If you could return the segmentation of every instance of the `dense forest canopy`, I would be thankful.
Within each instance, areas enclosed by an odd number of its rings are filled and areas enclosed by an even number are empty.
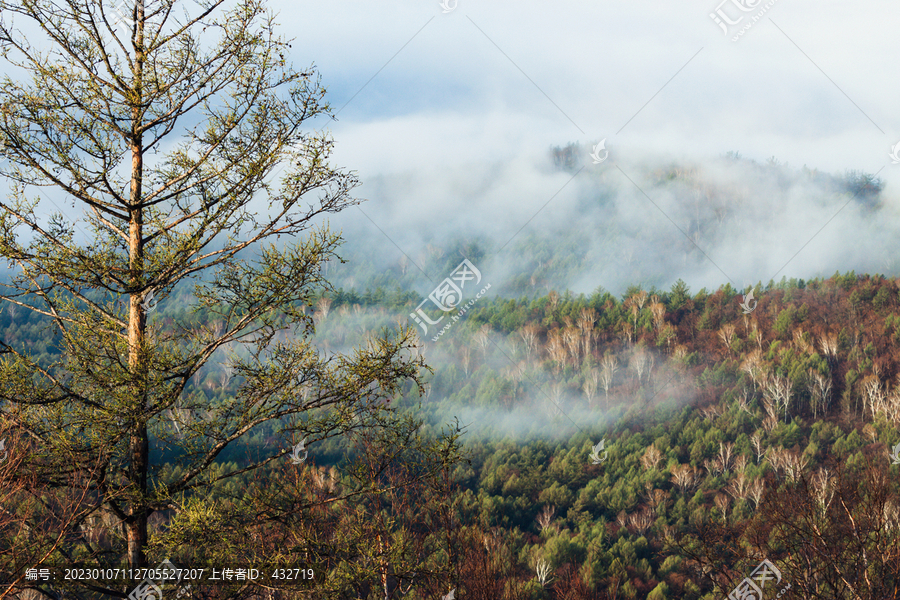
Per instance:
[[[897,280],[848,272],[823,279],[782,281],[752,288],[758,305],[747,315],[741,307],[745,295],[730,287],[694,292],[681,280],[667,290],[630,289],[619,298],[601,290],[589,296],[555,292],[531,297],[480,299],[454,331],[422,350],[435,367],[423,398],[410,389],[396,399],[397,405],[427,419],[422,431],[433,431],[455,416],[461,416],[469,462],[454,473],[453,507],[459,572],[448,584],[471,597],[638,598],[723,598],[766,557],[800,597],[844,597],[851,588],[862,598],[891,597],[896,591],[900,553],[900,504],[897,500],[897,467],[889,455],[900,439],[900,362],[900,287]],[[402,317],[420,302],[416,294],[338,291],[321,296],[309,309],[316,323],[316,342],[322,349],[350,346],[355,336]],[[0,314],[4,340],[30,342],[38,352],[55,352],[39,320]],[[212,406],[241,381],[223,376],[222,368],[213,366],[193,380]],[[310,455],[308,469],[332,469],[338,487],[344,450],[338,441],[318,445]],[[603,439],[607,458],[595,465],[590,450]],[[412,578],[407,598],[423,592],[426,580]],[[250,442],[259,446],[277,441],[262,431]],[[390,586],[407,589],[403,574],[393,571]],[[235,468],[243,460],[238,451],[229,458]],[[859,531],[846,530],[852,516]]]

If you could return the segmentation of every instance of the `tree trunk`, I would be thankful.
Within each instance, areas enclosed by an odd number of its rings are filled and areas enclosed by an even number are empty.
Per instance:
[[[146,328],[146,309],[141,303],[143,295],[133,293],[130,298],[129,323],[129,364],[134,384],[134,411],[131,422],[130,451],[131,459],[130,478],[135,494],[132,498],[129,517],[126,521],[126,536],[128,547],[128,563],[131,568],[146,567],[146,558],[143,550],[147,542],[147,514],[143,501],[147,488],[147,472],[149,464],[149,444],[146,421],[147,401],[147,363],[144,345]],[[142,217],[140,208],[132,211],[129,235],[130,240],[130,259],[132,274],[132,285],[138,285],[143,270],[142,225]],[[133,186],[140,187],[139,178],[133,178]],[[140,155],[135,155],[134,162],[140,164]]]
[[[144,552],[147,542],[148,512],[144,504],[147,490],[147,477],[149,465],[149,444],[146,421],[148,390],[147,365],[145,343],[147,309],[143,303],[146,293],[131,293],[130,298],[128,332],[129,354],[129,365],[134,387],[134,414],[131,423],[130,451],[131,457],[130,480],[134,490],[125,526],[128,564],[131,569],[146,567],[146,556]],[[137,290],[145,284],[144,267],[142,192],[143,149],[142,144],[142,73],[145,57],[143,42],[144,9],[142,0],[136,0],[134,43],[135,49],[134,80],[132,103],[132,129],[131,134],[132,156],[129,237],[129,255],[130,285]]]

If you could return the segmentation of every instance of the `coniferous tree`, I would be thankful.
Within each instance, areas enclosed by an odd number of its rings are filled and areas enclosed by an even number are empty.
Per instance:
[[[385,403],[401,392],[421,390],[422,357],[410,353],[417,342],[411,330],[370,338],[368,345],[349,355],[323,356],[309,338],[314,326],[307,309],[329,286],[317,267],[334,256],[340,237],[316,226],[317,219],[360,202],[350,195],[358,180],[328,163],[333,144],[326,133],[306,131],[311,119],[332,113],[313,68],[295,72],[285,60],[290,44],[276,36],[274,18],[261,0],[208,0],[190,6],[178,0],[131,0],[128,14],[120,15],[112,3],[78,0],[62,3],[0,0],[2,57],[31,81],[5,76],[0,91],[0,147],[10,193],[0,204],[0,254],[16,271],[1,293],[2,304],[44,316],[53,331],[56,354],[34,354],[27,339],[15,345],[1,340],[0,407],[4,421],[34,443],[17,474],[37,498],[77,498],[58,518],[50,518],[60,507],[41,501],[28,507],[29,542],[48,565],[153,567],[163,556],[150,557],[152,517],[167,513],[172,530],[208,543],[209,557],[228,551],[244,565],[256,559],[238,527],[223,527],[227,521],[277,523],[281,513],[262,502],[264,488],[256,500],[217,503],[205,495],[224,481],[288,460],[289,445],[305,440],[312,452],[316,443],[352,429],[369,428],[397,435],[381,444],[415,446],[426,455],[434,449],[413,439]],[[214,405],[197,384],[206,364],[232,351],[235,381]],[[228,468],[217,462],[265,427],[281,443]],[[83,532],[101,516],[109,535],[93,543]],[[311,560],[311,546],[301,539],[283,558]],[[37,199],[40,188],[74,210],[47,213],[49,198]],[[160,454],[178,455],[179,470],[160,470]],[[94,593],[122,596],[122,587],[97,583]],[[10,550],[0,549],[3,567],[22,567]]]

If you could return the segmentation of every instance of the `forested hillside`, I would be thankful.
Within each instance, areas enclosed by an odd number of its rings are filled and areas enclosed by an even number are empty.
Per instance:
[[[900,504],[898,500],[898,465],[888,454],[900,440],[900,384],[897,349],[900,339],[897,280],[848,273],[825,280],[787,281],[753,289],[759,304],[747,315],[739,304],[744,298],[729,287],[693,295],[681,281],[667,291],[630,289],[621,300],[601,291],[589,297],[551,294],[535,299],[485,301],[469,311],[465,332],[435,344],[436,370],[425,409],[445,417],[456,411],[471,415],[473,470],[462,472],[458,511],[479,532],[501,538],[504,550],[490,550],[483,567],[505,572],[494,581],[518,580],[534,589],[538,565],[550,565],[546,597],[711,598],[724,596],[765,557],[777,563],[798,597],[895,597],[900,576]],[[599,465],[590,464],[591,447],[605,437],[609,457]]]
[[[316,546],[314,563],[328,572],[329,589],[387,587],[390,597],[429,598],[454,587],[458,598],[722,598],[767,557],[779,570],[794,597],[895,598],[900,580],[900,468],[888,454],[900,440],[900,290],[896,280],[848,273],[823,280],[781,282],[752,289],[758,303],[748,315],[740,306],[745,297],[729,287],[693,293],[680,281],[669,290],[630,289],[621,299],[601,290],[589,296],[552,293],[534,299],[481,299],[457,328],[421,350],[434,370],[422,398],[410,388],[394,400],[397,406],[427,420],[421,431],[426,437],[458,415],[464,430],[461,440],[469,461],[448,474],[443,488],[413,487],[389,501],[367,506],[398,555],[382,547],[384,582],[350,580],[334,547]],[[363,296],[338,290],[315,301],[316,343],[324,350],[339,348],[415,307],[418,299],[404,294]],[[312,493],[339,494],[355,485],[340,468],[348,446],[335,440],[312,446],[308,463],[295,475]],[[53,351],[38,322],[7,311],[0,316],[0,334],[5,341],[31,341],[36,352]],[[194,379],[212,406],[241,380],[214,369]],[[358,510],[343,502],[330,505],[315,523],[339,522]],[[239,499],[242,482],[215,491],[215,497]],[[260,433],[252,439],[258,445],[285,443]],[[236,468],[242,461],[237,451],[220,468]],[[602,461],[591,460],[592,448],[603,439]]]

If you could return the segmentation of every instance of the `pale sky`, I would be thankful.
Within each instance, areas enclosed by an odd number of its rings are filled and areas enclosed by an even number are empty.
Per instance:
[[[900,164],[893,164],[888,154],[900,138],[900,83],[896,74],[896,24],[900,22],[900,3],[866,0],[854,2],[776,0],[772,5],[746,0],[754,9],[742,13],[735,0],[670,3],[644,1],[608,2],[459,1],[446,15],[437,2],[274,2],[287,36],[294,37],[293,61],[299,67],[316,62],[339,118],[330,127],[337,142],[336,163],[358,171],[365,211],[391,240],[365,220],[358,230],[352,211],[331,223],[372,234],[366,239],[394,261],[400,256],[395,243],[412,257],[442,228],[480,231],[504,240],[528,221],[533,228],[574,218],[572,204],[592,165],[569,184],[567,175],[541,173],[538,166],[551,145],[594,144],[605,138],[611,158],[624,169],[645,161],[706,161],[732,150],[762,163],[771,155],[795,168],[803,165],[839,174],[851,168],[879,175],[886,183],[883,212],[875,220],[834,203],[821,206],[805,192],[793,190],[784,198],[749,198],[763,216],[784,212],[784,219],[758,220],[750,213],[734,224],[727,240],[709,241],[709,270],[665,268],[670,281],[682,275],[694,287],[765,282],[790,260],[778,277],[830,275],[837,269],[886,272],[884,253],[900,229]],[[680,224],[677,207],[653,207],[632,188],[631,220],[654,223],[633,242],[666,253],[680,233],[668,219]],[[610,267],[603,276],[570,283],[580,291],[620,287],[628,276]],[[733,21],[743,17],[726,35],[710,16],[716,9]],[[621,190],[632,184],[617,171],[608,183]],[[732,36],[762,10],[764,14],[735,42]],[[638,260],[655,261],[653,252],[638,255]],[[754,266],[742,259],[755,253]],[[627,218],[619,205],[615,218]]]
[[[296,38],[293,57],[296,66],[317,63],[336,109],[343,107],[333,128],[346,161],[362,173],[453,161],[455,157],[516,157],[528,147],[608,138],[607,147],[703,157],[733,150],[760,161],[773,155],[785,162],[828,170],[858,169],[874,172],[889,163],[888,151],[900,138],[900,117],[895,107],[900,94],[896,65],[896,25],[900,20],[900,3],[864,0],[853,2],[779,0],[735,43],[710,18],[717,0],[674,4],[659,2],[471,2],[460,0],[455,9],[444,15],[438,2],[339,2],[272,2],[287,35]],[[730,0],[720,9],[734,19],[741,13]]]
[[[318,118],[311,126],[328,126],[336,142],[334,164],[356,171],[363,184],[356,193],[369,202],[337,215],[330,220],[390,266],[407,254],[415,261],[430,243],[439,245],[455,236],[475,234],[490,237],[497,251],[523,228],[549,236],[578,221],[583,204],[607,188],[615,197],[584,222],[587,237],[606,237],[606,242],[590,250],[594,267],[566,284],[579,292],[602,286],[615,291],[654,271],[668,283],[683,277],[694,290],[730,282],[740,286],[783,276],[808,278],[848,270],[891,273],[891,253],[900,236],[900,168],[888,155],[900,139],[900,83],[896,74],[896,24],[900,22],[900,3],[876,0],[850,2],[777,0],[768,7],[762,1],[734,0],[694,0],[677,4],[643,0],[619,2],[450,1],[446,14],[438,0],[365,2],[338,0],[323,1],[272,1],[283,36],[294,39],[290,59],[298,70],[315,62],[339,121],[330,123]],[[881,211],[872,215],[800,186],[769,195],[770,182],[747,183],[742,175],[717,171],[711,161],[731,150],[762,163],[771,155],[795,168],[803,165],[838,174],[850,169],[878,174],[886,183]],[[698,231],[706,260],[694,265],[681,247],[691,232],[691,208],[682,199],[651,191],[637,173],[639,166],[672,163],[711,165],[703,177],[747,192],[715,232]],[[588,163],[578,175],[546,169],[548,148],[570,142],[592,145],[604,140],[610,159],[600,166]],[[496,277],[514,275],[519,266],[505,260],[493,265]],[[717,13],[737,23],[725,34],[709,15]],[[762,16],[735,42],[732,37],[758,14]],[[612,251],[626,255],[605,260]]]

